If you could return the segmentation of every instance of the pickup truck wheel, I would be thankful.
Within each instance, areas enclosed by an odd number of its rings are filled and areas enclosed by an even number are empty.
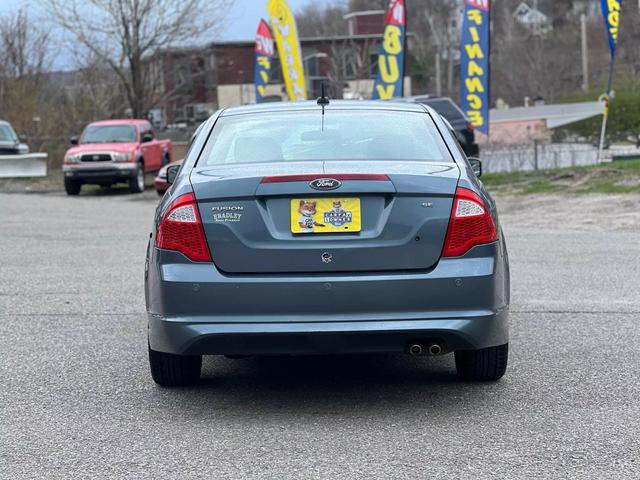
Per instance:
[[[129,180],[129,188],[132,193],[140,193],[144,191],[145,185],[144,167],[142,162],[138,162],[136,170],[133,176]]]
[[[77,195],[80,193],[82,185],[79,181],[68,178],[64,178],[64,185],[67,195]]]
[[[508,344],[477,350],[455,351],[455,360],[458,376],[464,380],[475,381],[497,381],[505,374],[508,361]]]
[[[149,360],[152,377],[155,383],[161,386],[168,387],[185,386],[194,384],[199,380],[202,366],[202,355],[191,356],[170,354],[153,350],[149,346]]]

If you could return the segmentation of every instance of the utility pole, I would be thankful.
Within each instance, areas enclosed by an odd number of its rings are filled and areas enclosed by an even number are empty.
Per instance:
[[[441,65],[442,47],[442,43],[441,38],[436,29],[434,23],[432,14],[431,16],[427,11],[427,20],[429,24],[431,32],[435,42],[436,48],[435,62],[436,88],[436,95],[441,97],[442,93],[442,70]]]
[[[457,26],[455,14],[455,10],[453,10],[448,19],[446,34],[447,36],[447,51],[448,59],[447,83],[448,95],[453,96],[454,65],[454,52],[458,45],[456,45],[456,40],[460,41],[457,32]]]
[[[586,93],[589,89],[589,76],[588,53],[587,23],[587,18],[585,13],[582,13],[580,18],[581,24],[581,30],[582,62],[582,71],[583,77],[582,90]]]
[[[449,96],[453,96],[453,85],[454,69],[453,48],[449,40],[447,48],[448,63],[447,68],[447,90]]]
[[[442,87],[441,64],[441,53],[439,47],[435,56],[436,91],[436,96],[442,96]]]

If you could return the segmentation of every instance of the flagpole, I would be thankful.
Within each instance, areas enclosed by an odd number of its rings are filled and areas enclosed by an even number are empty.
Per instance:
[[[599,145],[597,155],[597,164],[601,162],[605,143],[606,131],[610,107],[610,102],[613,92],[613,80],[617,41],[619,33],[621,2],[613,0],[600,0],[602,13],[608,37],[611,55],[608,76],[607,87],[605,93],[598,98],[603,104],[604,111]]]
[[[612,91],[614,70],[615,55],[613,55],[610,63],[606,93],[599,98],[599,101],[603,102],[604,109],[602,125],[596,163],[600,164],[601,161],[605,143],[606,131],[609,113],[609,105]]]

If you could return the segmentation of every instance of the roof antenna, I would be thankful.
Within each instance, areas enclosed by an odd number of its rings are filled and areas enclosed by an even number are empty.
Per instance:
[[[325,85],[324,80],[321,84],[321,97],[317,99],[317,104],[322,107],[322,120],[321,131],[324,131],[324,123],[325,107],[330,104],[330,100],[325,94]]]

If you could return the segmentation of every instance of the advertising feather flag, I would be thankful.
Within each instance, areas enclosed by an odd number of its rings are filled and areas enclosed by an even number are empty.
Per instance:
[[[461,87],[460,104],[462,109],[468,116],[472,125],[483,134],[489,135],[490,67],[489,57],[490,53],[490,0],[465,0],[464,7],[461,41]]]
[[[269,82],[272,65],[272,61],[274,53],[274,40],[270,29],[265,20],[261,19],[257,29],[255,51],[255,75],[256,103],[261,103],[265,95],[266,88]]]
[[[295,19],[286,1],[284,0],[269,0],[267,7],[281,63],[283,76],[288,96],[291,101],[299,101],[307,99],[307,91],[300,46]]]
[[[609,43],[612,62],[615,57],[620,22],[621,0],[601,0],[601,6]]]
[[[404,96],[404,70],[406,42],[406,8],[404,0],[390,0],[387,14],[383,40],[378,59],[377,70],[372,97],[374,100],[400,97]]]
[[[603,119],[600,138],[597,160],[599,164],[603,152],[606,134],[607,123],[609,115],[609,106],[612,95],[614,70],[616,50],[620,26],[621,4],[621,0],[601,0],[601,7],[610,50],[610,60],[607,87],[606,91],[600,98],[603,104]]]

